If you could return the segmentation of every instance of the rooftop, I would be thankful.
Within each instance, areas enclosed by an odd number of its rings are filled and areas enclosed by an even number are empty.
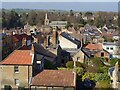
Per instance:
[[[90,50],[102,50],[102,44],[87,44],[89,45],[86,46],[84,47]]]
[[[77,39],[71,36],[70,34],[64,32],[60,34],[62,35],[60,36],[62,36],[67,39],[76,44],[76,45],[80,45],[81,42]]]
[[[103,45],[114,45],[119,46],[119,42],[104,42]]]
[[[1,63],[1,64],[5,65],[3,64],[8,65],[31,65],[32,63],[32,55],[30,55],[30,50],[15,50],[14,52],[13,50],[13,54],[12,52],[8,57],[4,59]]]
[[[33,76],[32,85],[35,86],[60,86],[58,87],[62,86],[67,87],[67,86],[71,87],[75,87],[74,84],[74,75],[72,71],[57,70],[45,70],[39,73],[34,77]]]

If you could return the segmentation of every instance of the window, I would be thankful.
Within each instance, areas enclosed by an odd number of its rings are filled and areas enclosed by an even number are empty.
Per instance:
[[[53,88],[51,87],[47,87],[47,90],[53,90]]]
[[[109,50],[109,47],[106,47],[107,50]]]
[[[104,52],[101,52],[101,57],[104,57]]]
[[[19,73],[19,69],[18,66],[14,66],[14,73]]]
[[[113,47],[111,47],[110,50],[113,50]]]
[[[81,60],[80,59],[80,57],[77,57],[77,61]]]
[[[19,84],[19,80],[17,79],[14,80],[16,86],[20,85]]]
[[[37,64],[41,64],[41,61],[37,61]]]

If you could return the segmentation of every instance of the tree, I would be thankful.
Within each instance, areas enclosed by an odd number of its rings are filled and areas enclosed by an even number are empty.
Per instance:
[[[87,12],[86,11],[85,16],[92,16],[94,14],[91,12]]]
[[[73,27],[73,26],[69,21],[66,26],[67,30],[69,27]]]
[[[73,68],[74,62],[73,61],[69,61],[66,63],[66,67],[69,68]],[[77,61],[76,63],[76,67],[80,67],[85,68],[85,65]]]
[[[84,69],[80,67],[76,67],[76,72],[78,76],[82,77],[82,76],[84,73]]]
[[[70,10],[70,16],[73,16],[74,14],[73,10]]]
[[[36,25],[36,21],[37,13],[35,11],[31,11],[28,15],[28,21],[30,25]]]
[[[107,73],[108,71],[108,67],[104,66],[103,67],[99,67],[98,69],[98,73]]]
[[[8,12],[4,12],[3,10],[2,20],[3,24],[2,22],[2,26],[9,29],[12,28],[22,27],[22,24],[20,20],[21,17],[20,16],[18,13],[12,10]]]
[[[111,66],[115,66],[116,62],[119,61],[120,63],[120,59],[116,58],[112,58],[111,60],[110,58],[110,64]],[[120,65],[120,64],[119,63],[119,65]]]

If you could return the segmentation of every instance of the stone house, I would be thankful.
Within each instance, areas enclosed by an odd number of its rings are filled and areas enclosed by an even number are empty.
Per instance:
[[[29,47],[24,45],[25,46],[23,46],[17,50],[13,51],[9,56],[2,61],[0,63],[1,70],[0,70],[2,74],[1,75],[1,87],[3,88],[6,86],[4,85],[9,85],[13,88],[17,88],[18,86],[28,88],[30,84],[30,82],[33,76],[37,74],[39,72],[44,68],[44,57],[39,54],[36,52],[34,46],[35,48],[35,43],[34,45],[32,44],[33,45]]]

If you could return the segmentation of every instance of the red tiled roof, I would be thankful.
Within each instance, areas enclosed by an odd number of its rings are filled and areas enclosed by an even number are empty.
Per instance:
[[[90,50],[102,50],[102,44],[89,44],[84,47]]]
[[[33,77],[32,81],[32,85],[35,86],[65,86],[74,87],[74,75],[72,71],[58,70],[45,70],[39,73],[35,76]]]
[[[6,59],[2,61],[1,64],[10,65],[8,64],[12,65],[11,64],[15,65],[13,64],[24,65],[31,65],[32,63],[32,55],[30,55],[30,50],[15,50],[14,52],[10,54],[7,58],[4,58]]]

